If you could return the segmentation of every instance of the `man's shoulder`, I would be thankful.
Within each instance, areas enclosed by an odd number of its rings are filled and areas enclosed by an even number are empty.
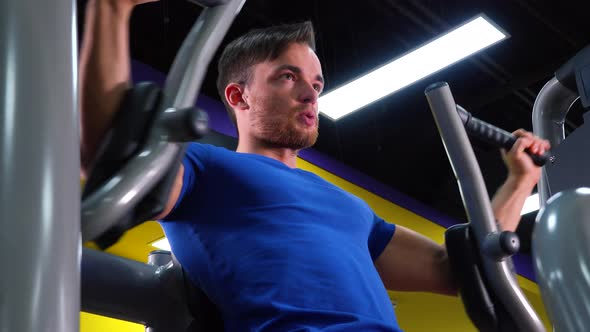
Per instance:
[[[187,145],[185,157],[185,167],[195,167],[202,171],[210,167],[232,168],[227,165],[241,165],[248,164],[252,161],[248,158],[245,158],[242,154],[224,147],[206,143],[192,142]]]
[[[187,151],[199,151],[197,152],[204,151],[214,151],[222,149],[224,149],[211,144],[205,143],[195,142],[191,142],[187,144]]]
[[[202,158],[205,157],[209,158],[210,156],[219,155],[231,155],[237,153],[228,149],[224,147],[221,147],[206,143],[192,142],[187,144],[187,148],[186,153],[190,156],[197,156]]]

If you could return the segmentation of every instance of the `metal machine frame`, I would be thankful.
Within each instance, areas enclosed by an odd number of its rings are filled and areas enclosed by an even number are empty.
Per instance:
[[[77,30],[75,1],[70,0],[44,2],[24,0],[0,2],[0,60],[3,79],[0,84],[2,108],[2,138],[0,148],[2,232],[0,236],[0,253],[6,270],[0,273],[0,331],[40,331],[78,332],[80,307],[86,311],[146,324],[150,331],[186,331],[191,316],[186,307],[186,295],[179,294],[181,278],[178,265],[170,262],[170,257],[159,263],[143,264],[82,248],[82,241],[91,240],[113,226],[162,180],[183,151],[183,146],[175,141],[177,137],[173,131],[174,114],[193,106],[210,61],[245,0],[192,1],[205,7],[189,34],[176,58],[165,85],[154,128],[143,150],[114,177],[95,191],[80,204],[80,168],[77,110]]]
[[[590,62],[590,46],[582,50],[561,67],[540,92],[535,101],[532,120],[535,134],[550,141],[553,151],[543,156],[531,156],[538,166],[544,165],[542,177],[538,185],[541,210],[537,216],[532,245],[535,270],[543,299],[552,322],[558,331],[576,331],[590,327],[590,314],[587,309],[590,305],[590,252],[586,246],[590,237],[590,188],[579,187],[590,187],[590,159],[584,151],[590,136],[589,127],[580,127],[565,140],[564,119],[575,101],[580,99],[583,107],[590,109],[590,71],[586,70]],[[483,289],[482,294],[493,294],[491,313],[482,314],[466,307],[468,313],[476,312],[471,318],[487,330],[512,330],[512,327],[494,325],[493,320],[480,319],[487,314],[493,316],[494,301],[499,301],[519,331],[545,331],[540,319],[527,301],[519,287],[510,268],[510,256],[515,251],[507,247],[496,224],[481,173],[467,136],[467,132],[508,149],[504,143],[515,140],[510,134],[474,118],[455,102],[448,84],[441,82],[427,87],[425,93],[459,185],[469,220],[468,231],[475,239],[454,237],[465,242],[473,242],[479,260],[477,269],[484,277],[474,282],[468,278],[464,280]],[[469,297],[478,296],[477,292],[469,292]],[[573,173],[572,167],[580,167]],[[476,310],[487,311],[485,307]]]

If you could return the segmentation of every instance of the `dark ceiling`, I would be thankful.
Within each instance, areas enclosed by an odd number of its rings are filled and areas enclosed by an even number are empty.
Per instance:
[[[251,28],[308,20],[312,21],[316,30],[318,56],[322,63],[328,91],[408,51],[480,13],[484,13],[512,36],[481,53],[441,71],[336,122],[322,117],[320,121],[320,135],[316,149],[422,202],[458,219],[465,219],[457,186],[422,90],[429,84],[442,79],[449,82],[457,101],[477,117],[510,131],[520,128],[531,130],[531,111],[536,95],[558,66],[590,42],[590,5],[587,1],[479,0],[369,0],[361,1],[339,0],[247,0],[223,44]],[[166,73],[182,41],[201,9],[192,3],[180,0],[163,0],[158,3],[139,6],[132,17],[131,32],[132,57]],[[507,175],[498,150],[473,141],[489,192],[493,193]],[[211,66],[202,93],[218,99],[215,88],[216,66]],[[570,131],[582,123],[582,111],[580,107],[568,115],[566,129]]]

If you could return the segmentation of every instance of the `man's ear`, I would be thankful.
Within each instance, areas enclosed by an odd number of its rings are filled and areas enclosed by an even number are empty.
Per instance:
[[[249,108],[249,106],[244,97],[244,87],[237,83],[231,83],[226,86],[225,91],[225,97],[229,104],[232,108],[240,110],[245,110]]]

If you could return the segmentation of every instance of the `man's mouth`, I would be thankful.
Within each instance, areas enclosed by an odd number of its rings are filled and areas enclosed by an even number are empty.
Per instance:
[[[311,111],[304,111],[299,115],[303,122],[308,126],[312,126],[316,124],[317,118],[315,112]]]

